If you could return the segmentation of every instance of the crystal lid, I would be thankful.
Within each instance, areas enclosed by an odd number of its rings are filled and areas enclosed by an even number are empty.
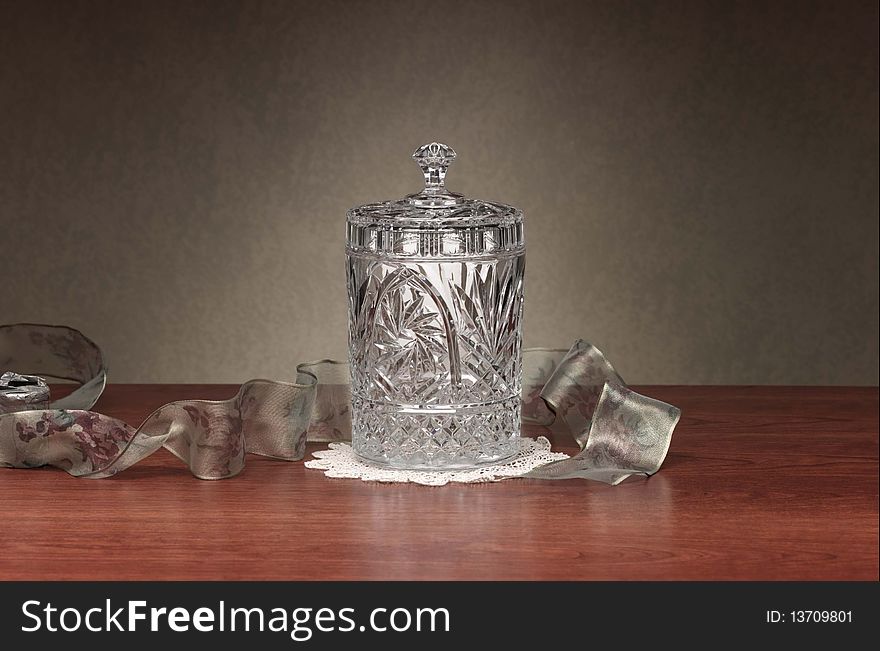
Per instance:
[[[449,257],[464,257],[504,251],[514,251],[523,249],[522,212],[517,208],[501,203],[468,198],[447,189],[445,183],[448,168],[456,157],[456,153],[449,145],[433,142],[417,148],[412,157],[422,170],[425,186],[421,192],[408,195],[398,200],[370,203],[350,209],[347,214],[349,249],[382,252],[404,256]]]

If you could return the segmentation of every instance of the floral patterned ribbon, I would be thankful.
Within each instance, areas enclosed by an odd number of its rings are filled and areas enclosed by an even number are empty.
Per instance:
[[[107,377],[100,349],[79,331],[63,326],[15,324],[0,327],[0,369],[70,380],[82,384],[75,392],[48,405],[22,397],[23,387],[0,387],[0,466],[15,468],[56,466],[77,477],[102,478],[114,475],[163,447],[185,462],[195,476],[202,479],[221,479],[236,476],[244,467],[247,452],[292,461],[303,459],[306,441],[320,442],[346,440],[350,435],[348,365],[328,359],[298,365],[296,383],[254,379],[244,383],[234,397],[221,401],[193,400],[173,402],[158,408],[138,427],[90,410],[101,394]],[[664,459],[681,412],[675,407],[631,391],[598,349],[579,339],[571,349],[526,349],[523,360],[523,420],[549,429],[569,431],[582,450],[578,455],[537,468],[526,476],[541,479],[585,478],[616,484],[633,474],[651,475],[659,469]]]

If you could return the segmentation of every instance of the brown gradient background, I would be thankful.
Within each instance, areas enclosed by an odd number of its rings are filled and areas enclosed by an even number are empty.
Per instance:
[[[289,379],[298,360],[345,354],[344,213],[352,205],[416,191],[421,179],[409,155],[416,146],[436,138],[459,151],[448,182],[456,191],[518,205],[526,212],[528,246],[526,345],[567,345],[580,336],[602,348],[628,381],[643,383],[878,383],[878,16],[875,2],[438,2],[0,2],[0,263],[4,268],[0,321],[64,322],[82,329],[105,347],[113,381],[240,381],[253,376]]]

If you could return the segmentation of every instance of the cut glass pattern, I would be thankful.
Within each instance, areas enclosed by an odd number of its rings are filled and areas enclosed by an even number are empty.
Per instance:
[[[444,190],[445,170],[427,166],[447,165],[456,155],[450,148],[434,143],[420,148],[414,156],[425,171],[426,190],[399,201],[365,206],[349,211],[348,272],[352,390],[352,446],[358,454],[377,463],[411,468],[462,467],[495,462],[516,453],[520,426],[521,329],[523,301],[524,253],[520,212],[508,206],[468,200]]]

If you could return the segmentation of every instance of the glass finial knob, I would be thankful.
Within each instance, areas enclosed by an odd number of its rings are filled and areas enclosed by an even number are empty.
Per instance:
[[[444,192],[445,179],[448,166],[452,163],[456,156],[456,152],[447,145],[435,142],[431,142],[420,147],[413,153],[412,157],[421,168],[425,179],[425,194],[439,193]]]

